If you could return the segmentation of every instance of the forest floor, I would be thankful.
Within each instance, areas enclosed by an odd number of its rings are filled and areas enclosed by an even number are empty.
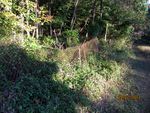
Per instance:
[[[138,93],[137,95],[140,96],[140,100],[139,103],[142,104],[143,107],[142,108],[140,111],[140,113],[150,113],[150,45],[146,44],[141,41],[138,41],[133,44],[133,50],[135,54],[135,57],[130,59],[132,60],[130,61],[131,71],[132,69],[130,76],[136,86]]]

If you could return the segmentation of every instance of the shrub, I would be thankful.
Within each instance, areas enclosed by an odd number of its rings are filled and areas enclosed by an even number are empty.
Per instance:
[[[48,75],[56,71],[55,68],[56,68],[55,64],[50,62],[51,61],[44,62],[46,61],[40,61],[36,59],[35,59],[26,53],[26,51],[20,47],[19,47],[15,45],[11,45],[7,46],[1,46],[0,53],[0,62],[1,72],[6,78],[7,76],[7,80],[14,81],[20,76],[25,76],[23,75],[29,74],[37,76],[41,76]],[[54,66],[53,68],[51,67]]]
[[[41,49],[41,44],[40,46],[39,41],[32,37],[26,37],[24,41],[24,46],[23,44],[24,48],[26,48],[27,51],[34,51],[38,49]]]
[[[79,35],[78,30],[67,30],[63,32],[63,35],[66,39],[66,44],[69,46],[74,46],[78,44],[79,42]]]
[[[103,84],[108,81],[112,79],[115,81],[116,79],[117,81],[120,76],[120,65],[119,65],[114,61],[105,60],[100,57],[99,58],[99,54],[95,55],[90,55],[90,56],[87,61],[88,62],[84,62],[81,66],[80,63],[72,64],[61,64],[60,67],[61,71],[60,72],[57,76],[56,78],[60,80],[65,84],[69,86],[71,88],[82,91],[91,99],[94,100],[98,99],[103,90],[102,84]]]
[[[7,45],[0,46],[0,79],[1,77],[0,84],[0,111],[5,113],[7,112],[32,113],[36,113],[34,112],[43,113],[52,113],[50,112],[57,113],[76,113],[76,107],[77,105],[84,106],[86,105],[87,98],[79,92],[70,88],[61,82],[54,79],[56,74],[58,71],[58,67],[55,62],[50,62],[49,60],[45,61],[41,61],[34,58],[27,54],[28,52],[28,48],[27,50],[22,48],[17,45],[10,44],[12,45]]]
[[[41,45],[39,41],[36,39],[32,37],[25,37],[24,40],[24,42],[22,46],[25,50],[29,57],[34,58],[32,59],[43,60],[47,60],[48,58],[48,52],[43,45]]]
[[[45,36],[43,37],[42,38],[42,42],[44,46],[51,47],[55,45],[56,43],[54,39],[52,38],[54,37],[49,36]]]
[[[12,13],[8,12],[0,12],[0,27],[1,25],[0,30],[0,39],[2,37],[6,37],[12,35],[14,29],[15,31],[16,29],[16,24],[17,22],[15,17]]]
[[[11,112],[16,111],[14,112],[25,113],[36,113],[34,112],[43,113],[52,113],[50,112],[57,113],[63,113],[61,112],[68,113],[75,113],[75,100],[73,96],[75,93],[73,95],[73,92],[63,85],[58,82],[54,82],[54,81],[47,77],[37,78],[39,77],[33,77],[29,75],[30,76],[21,77],[15,84],[10,91],[13,95],[12,94],[10,98],[7,98],[4,107],[4,112],[8,111]]]

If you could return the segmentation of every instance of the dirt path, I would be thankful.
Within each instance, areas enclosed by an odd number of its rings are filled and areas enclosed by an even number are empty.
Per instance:
[[[137,43],[133,45],[133,49],[135,54],[135,57],[131,59],[131,62],[130,62],[132,70],[132,76],[133,82],[134,82],[136,86],[138,91],[138,95],[141,97],[141,101],[139,101],[142,105],[143,107],[141,109],[141,113],[150,113],[150,45],[148,45],[140,43]]]

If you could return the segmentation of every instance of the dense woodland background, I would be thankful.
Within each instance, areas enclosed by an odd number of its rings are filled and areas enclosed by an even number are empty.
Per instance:
[[[133,40],[138,40],[145,32],[147,37],[149,34],[149,15],[147,1],[145,0],[0,0],[0,80],[0,113],[140,113],[140,110],[144,107],[139,103],[118,101],[117,96],[122,93],[125,94],[135,94],[137,93],[136,89],[132,91],[131,90],[134,86],[131,81],[126,79],[127,72],[128,68],[127,64],[129,57],[134,57],[134,56],[131,50]]]

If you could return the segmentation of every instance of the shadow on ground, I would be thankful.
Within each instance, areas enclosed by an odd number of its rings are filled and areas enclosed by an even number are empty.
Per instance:
[[[0,48],[0,113],[128,113],[134,113],[135,109],[136,106],[132,106],[132,102],[128,101],[122,102],[117,100],[117,98],[110,99],[105,93],[101,99],[96,102],[92,102],[80,91],[73,90],[68,87],[62,83],[54,79],[55,76],[59,70],[58,66],[55,62],[47,61],[40,61],[28,55],[23,49],[16,45],[1,45]],[[150,65],[148,60],[144,60],[139,58],[135,59],[131,58],[131,66],[135,72],[132,77],[133,81],[141,92],[139,92],[141,97],[144,98],[141,102],[144,104],[145,109],[144,113],[148,113],[149,108],[148,107],[150,104],[148,103],[149,95],[149,79],[145,78],[149,74],[149,69]],[[88,110],[83,111],[79,108],[84,106]],[[136,55],[139,56],[142,54],[138,52],[140,51],[135,51]],[[141,73],[144,73],[144,78],[141,80]],[[140,111],[136,113],[142,113]]]
[[[130,65],[132,69],[132,70],[131,74],[129,78],[132,79],[132,80],[137,88],[138,94],[139,95],[141,99],[139,103],[143,106],[140,111],[140,113],[149,113],[150,111],[150,107],[149,109],[150,103],[150,88],[149,90],[150,86],[150,45],[141,39],[141,40],[135,42],[133,46],[133,49],[135,54],[135,58],[130,58]]]
[[[124,83],[128,83],[126,84],[130,86],[121,87],[121,84],[120,87],[120,91],[122,94],[122,96],[139,96],[140,98],[136,100],[130,99],[128,98],[124,101],[120,101],[116,98],[111,99],[105,95],[104,98],[103,98],[95,103],[94,106],[98,112],[99,113],[150,113],[150,89],[149,91],[150,85],[150,47],[149,43],[145,43],[145,39],[144,41],[140,40],[137,40],[133,45],[133,50],[135,54],[135,57],[133,58],[128,58],[127,61],[127,65],[129,61],[129,65],[131,72],[127,73],[126,74],[123,78]],[[116,96],[117,98],[117,95]]]
[[[15,45],[1,45],[0,48],[0,113],[74,113],[78,112],[78,109],[76,109],[76,106],[84,106],[86,107],[90,101],[85,97],[87,96],[83,96],[81,92],[73,90],[69,88],[60,82],[53,79],[53,76],[55,76],[59,69],[56,63],[52,62],[49,62],[39,61],[33,58],[29,57],[25,51],[21,48]]]

